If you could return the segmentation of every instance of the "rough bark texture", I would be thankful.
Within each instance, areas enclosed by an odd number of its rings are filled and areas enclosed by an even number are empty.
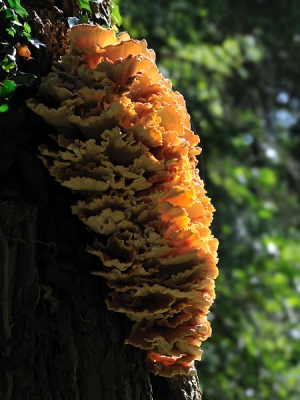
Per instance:
[[[197,400],[202,398],[197,377],[177,376],[171,379],[161,378],[148,372],[143,351],[123,344],[130,331],[130,322],[125,316],[108,311],[104,302],[107,292],[107,281],[91,276],[89,272],[98,260],[86,252],[84,243],[91,242],[93,238],[70,212],[71,194],[53,182],[36,159],[36,146],[46,139],[51,130],[44,122],[31,116],[23,106],[27,124],[17,127],[17,137],[23,137],[13,165],[7,173],[8,178],[13,180],[19,194],[13,201],[7,200],[0,204],[0,283],[1,294],[0,349],[2,353],[0,364],[0,392],[5,399],[82,400]],[[28,70],[42,76],[49,72],[52,62],[65,52],[68,44],[66,33],[68,28],[66,17],[77,15],[78,9],[76,1],[22,1],[23,5],[29,13],[33,36],[48,46],[37,51],[31,48],[34,59],[25,66]],[[94,20],[107,19],[107,4],[105,9],[95,9]],[[21,91],[20,97],[27,97]]]

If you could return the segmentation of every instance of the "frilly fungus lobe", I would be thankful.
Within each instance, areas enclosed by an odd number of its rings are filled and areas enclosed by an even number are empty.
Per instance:
[[[29,99],[27,106],[56,128],[58,135],[52,135],[61,150],[53,151],[44,145],[40,146],[41,158],[51,174],[63,185],[80,194],[80,199],[71,209],[96,235],[95,242],[86,248],[100,259],[99,270],[91,272],[106,278],[111,292],[107,305],[110,310],[123,313],[136,322],[126,343],[147,350],[149,364],[154,373],[169,377],[175,374],[196,374],[193,361],[201,359],[200,344],[212,334],[207,314],[215,296],[214,281],[218,274],[216,252],[218,243],[209,228],[214,210],[199,178],[196,157],[202,151],[197,146],[199,139],[190,129],[190,120],[183,97],[172,89],[170,81],[162,77],[155,64],[155,53],[147,48],[147,42],[133,40],[125,33],[116,36],[113,30],[89,25],[78,25],[69,30],[71,45],[69,54],[63,56],[40,86],[39,99]],[[50,101],[56,103],[55,107],[49,107]],[[97,240],[97,234],[101,235],[101,240]]]

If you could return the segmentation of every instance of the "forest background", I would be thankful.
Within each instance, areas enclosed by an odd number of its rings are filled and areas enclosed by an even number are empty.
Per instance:
[[[184,95],[194,128],[200,136],[203,153],[199,160],[199,170],[216,210],[212,230],[220,242],[219,255],[220,275],[216,283],[217,298],[210,315],[213,331],[213,337],[203,344],[203,359],[198,365],[198,372],[205,399],[214,400],[250,399],[255,400],[299,399],[300,353],[299,303],[300,281],[300,209],[299,205],[300,171],[299,157],[300,143],[299,109],[300,93],[300,1],[264,0],[239,1],[223,0],[161,0],[142,2],[119,0],[119,4],[123,21],[122,27],[135,38],[145,38],[149,46],[155,50],[161,72],[171,80],[175,88]]]

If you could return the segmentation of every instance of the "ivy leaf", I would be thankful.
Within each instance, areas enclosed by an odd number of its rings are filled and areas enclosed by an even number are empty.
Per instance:
[[[113,24],[120,26],[122,21],[122,17],[121,17],[118,5],[113,2],[112,2],[110,6],[110,8],[111,20]]]
[[[5,10],[5,18],[8,19],[12,18],[13,16],[12,10],[8,8],[6,9]]]
[[[89,21],[89,19],[87,15],[82,15],[79,20],[79,23],[88,23]]]
[[[92,13],[92,11],[89,4],[89,0],[79,0],[78,3],[79,3],[79,7],[82,9],[86,9],[89,13]]]
[[[2,67],[7,73],[11,70],[15,68],[16,68],[15,56],[14,55],[6,54],[6,55],[2,63]]]
[[[29,33],[31,33],[31,28],[29,24],[25,22],[24,25],[24,30]]]
[[[31,29],[30,25],[25,22],[23,27],[24,27],[23,34],[27,39],[29,42],[31,38],[30,32],[31,34]]]
[[[28,87],[32,85],[32,84],[36,79],[37,77],[34,75],[30,73],[24,73],[20,71],[18,71],[14,79],[14,82],[18,85],[24,85]]]
[[[29,39],[30,41],[31,36],[28,32],[24,31],[23,30],[23,34],[29,42]]]
[[[9,34],[14,37],[15,33],[16,32],[14,28],[6,28],[6,30],[8,33]]]
[[[0,98],[2,97],[6,97],[10,95],[14,92],[17,87],[17,86],[14,82],[10,80],[6,80],[4,83],[0,84]]]
[[[0,113],[3,113],[7,111],[9,107],[8,103],[5,103],[1,105],[0,108]]]
[[[23,19],[27,18],[28,14],[26,10],[22,7],[19,0],[7,0],[10,7],[14,9],[16,13],[22,17]]]

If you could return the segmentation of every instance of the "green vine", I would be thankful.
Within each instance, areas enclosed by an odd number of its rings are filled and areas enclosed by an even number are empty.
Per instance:
[[[10,106],[10,100],[18,86],[23,85],[30,86],[36,77],[33,74],[20,72],[18,64],[18,60],[22,57],[26,59],[30,59],[30,52],[26,44],[30,43],[38,47],[41,43],[31,38],[31,29],[29,25],[25,20],[28,16],[27,12],[20,3],[20,0],[0,0],[0,82],[0,113],[6,112]]]
[[[30,52],[27,46],[28,43],[36,47],[44,45],[37,40],[31,38],[31,27],[26,21],[28,14],[20,2],[20,0],[0,0],[0,94],[0,114],[9,110],[10,106],[10,101],[18,86],[22,85],[29,86],[35,81],[36,76],[32,74],[23,72],[19,70],[18,62],[20,58],[30,59]],[[89,22],[89,16],[92,12],[91,3],[96,3],[101,4],[104,0],[77,0],[82,15],[79,18],[73,17],[68,18],[70,27],[76,24]],[[117,32],[122,20],[118,5],[114,2],[109,2],[109,8],[112,28]]]

